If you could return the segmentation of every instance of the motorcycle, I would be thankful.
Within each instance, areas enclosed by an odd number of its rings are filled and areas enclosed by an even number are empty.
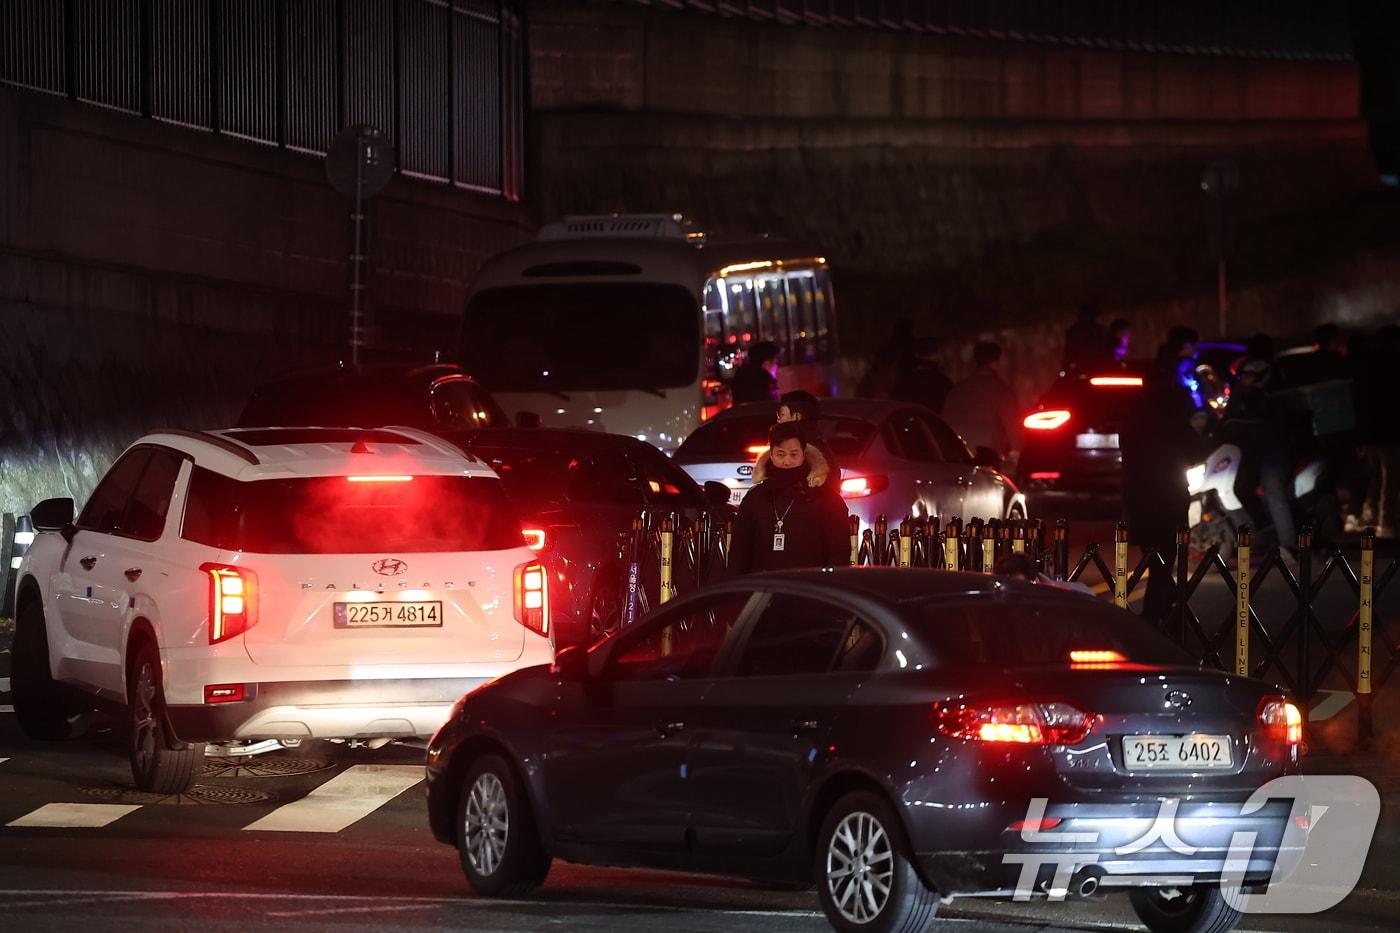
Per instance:
[[[1187,469],[1186,477],[1190,501],[1188,517],[1192,549],[1202,553],[1216,546],[1222,558],[1229,560],[1234,557],[1238,544],[1238,529],[1251,524],[1255,533],[1269,534],[1271,526],[1260,527],[1252,520],[1235,490],[1241,465],[1242,449],[1236,443],[1224,442],[1215,447],[1204,462]],[[1340,530],[1340,510],[1332,484],[1328,481],[1326,460],[1316,455],[1301,462],[1294,472],[1290,504],[1296,527],[1313,526],[1322,540],[1335,540]],[[1278,542],[1281,546],[1292,547],[1294,542]]]

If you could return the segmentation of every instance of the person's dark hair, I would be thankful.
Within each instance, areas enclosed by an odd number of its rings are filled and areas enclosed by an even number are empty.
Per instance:
[[[1329,322],[1318,326],[1314,332],[1315,342],[1321,347],[1325,348],[1330,344],[1342,337],[1343,333],[1340,327],[1334,323]]]
[[[1246,356],[1268,361],[1272,361],[1275,355],[1275,348],[1274,341],[1271,335],[1262,332],[1255,334],[1249,338],[1246,344]]]
[[[1004,555],[996,561],[993,567],[993,574],[1021,578],[1034,582],[1038,580],[1038,571],[1034,561],[1028,554],[1011,552]]]
[[[777,359],[780,354],[780,348],[775,342],[765,340],[752,344],[748,351],[748,356],[751,361],[761,366]]]
[[[769,429],[768,436],[770,447],[776,446],[794,438],[805,445],[802,429],[799,422],[782,422],[773,424]]]
[[[1195,344],[1199,342],[1199,334],[1195,329],[1185,325],[1175,325],[1168,330],[1165,345],[1171,356],[1176,356],[1188,344]]]
[[[814,422],[819,416],[819,402],[815,396],[804,390],[793,390],[780,395],[780,405],[785,405],[793,415],[799,416],[803,422]]]
[[[1122,318],[1115,318],[1110,324],[1108,329],[1110,337],[1116,340],[1120,336],[1131,329],[1131,323],[1128,319]]]
[[[973,358],[976,365],[980,366],[992,364],[1000,360],[1002,355],[1002,349],[998,344],[988,341],[979,341],[973,347]]]

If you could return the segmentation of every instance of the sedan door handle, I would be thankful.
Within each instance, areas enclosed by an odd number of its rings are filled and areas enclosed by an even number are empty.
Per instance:
[[[795,720],[790,723],[792,731],[795,736],[805,733],[811,733],[817,731],[820,726],[820,722],[816,720]]]
[[[141,568],[129,568],[124,572],[127,579],[132,582],[136,582],[140,577],[142,573]]]
[[[662,738],[666,738],[685,729],[685,722],[681,721],[660,722],[655,729]]]
[[[81,559],[79,562],[85,570],[91,570],[95,565],[98,559],[96,556],[88,556]]]

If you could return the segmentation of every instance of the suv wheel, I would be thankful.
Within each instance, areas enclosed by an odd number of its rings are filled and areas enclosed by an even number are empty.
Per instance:
[[[461,789],[458,808],[458,847],[462,868],[473,890],[482,896],[513,898],[526,896],[535,890],[547,876],[552,861],[540,842],[533,815],[524,792],[506,761],[495,754],[481,757],[469,768]]]
[[[198,769],[204,758],[205,744],[178,743],[170,733],[166,724],[159,654],[148,641],[139,648],[133,657],[129,668],[127,717],[130,734],[130,760],[134,780],[138,790],[161,794],[175,794],[184,792],[193,786]]]
[[[1243,915],[1227,902],[1218,888],[1195,887],[1187,888],[1153,888],[1131,888],[1129,899],[1139,919],[1154,933],[1225,933],[1235,928]]]
[[[13,644],[11,682],[14,710],[21,728],[28,737],[35,740],[55,740],[69,738],[85,730],[89,711],[79,709],[75,694],[51,678],[46,626],[42,605],[36,601],[30,601],[19,615]]]
[[[873,793],[859,792],[841,798],[825,819],[818,839],[815,868],[819,897],[828,921],[836,930],[851,933],[920,933],[932,925],[938,902],[937,894],[926,886],[915,870],[897,818],[885,801]]]

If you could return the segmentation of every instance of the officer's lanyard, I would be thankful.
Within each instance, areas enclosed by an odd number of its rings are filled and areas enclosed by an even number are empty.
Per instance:
[[[785,535],[782,530],[785,518],[795,503],[797,498],[795,493],[793,498],[780,516],[775,503],[773,508],[775,521],[772,543],[772,551],[777,552],[785,551]]]

